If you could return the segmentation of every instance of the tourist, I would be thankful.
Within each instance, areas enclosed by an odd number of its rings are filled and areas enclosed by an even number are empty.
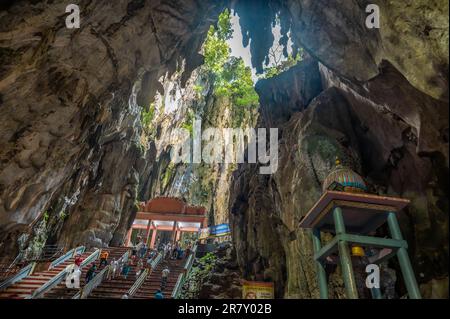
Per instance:
[[[123,266],[122,270],[122,274],[125,280],[126,279],[127,279],[128,274],[131,268],[130,264],[127,260]]]
[[[109,256],[109,252],[106,250],[102,250],[100,256],[100,261],[99,268],[103,266],[101,265],[106,266],[107,264],[107,260]]]
[[[119,274],[122,274],[124,265],[124,260],[123,262],[122,258],[118,260],[118,268]]]
[[[190,255],[192,247],[190,242],[187,246],[186,250],[185,251],[185,256],[188,257]]]
[[[87,284],[94,278],[96,269],[97,269],[97,267],[94,262],[94,264],[89,268],[89,269],[86,274],[86,284]]]
[[[136,265],[136,261],[137,257],[136,255],[132,255],[130,259],[131,263],[131,265],[134,265],[132,266]]]
[[[140,248],[139,252],[139,256],[140,258],[144,258],[146,254],[148,249],[146,244],[143,244]]]
[[[172,250],[171,255],[171,259],[176,259],[178,258],[179,248],[179,244],[180,243],[176,242]]]
[[[164,299],[164,296],[161,290],[157,290],[155,294],[155,299]]]
[[[135,247],[136,253],[140,254],[141,250],[145,244],[144,243],[142,239],[140,237],[139,240],[138,245],[137,243]]]
[[[141,259],[140,258],[137,264],[136,278],[137,276],[138,278],[141,273],[144,267],[143,264],[143,260]]]
[[[148,254],[149,259],[152,259],[156,256],[157,252],[155,249],[152,249],[149,254],[149,256]]]
[[[167,259],[169,257],[171,249],[171,243],[167,243],[165,246],[164,251],[164,259]]]
[[[118,260],[117,262],[115,258],[113,258],[113,260],[111,262],[110,274],[110,278],[108,279],[114,279],[116,276],[117,271],[119,267],[119,265]]]
[[[162,270],[161,279],[161,290],[164,290],[166,286],[168,277],[170,273],[170,270],[168,266],[166,265],[164,269]]]
[[[148,259],[147,257],[146,265],[147,269],[151,270],[151,266],[153,258],[149,255]]]
[[[74,262],[77,267],[80,267],[82,262],[84,261],[82,260],[84,260],[80,254],[77,254],[75,258]]]
[[[124,294],[121,298],[122,299],[129,299],[129,293],[128,292]]]
[[[156,250],[161,250],[161,240],[159,235],[156,240],[154,248],[155,247],[158,249]]]
[[[80,280],[81,272],[78,266],[74,263],[69,265],[66,268],[66,277],[65,279],[66,287],[70,289],[72,288],[79,289],[80,287]]]
[[[177,253],[177,259],[179,260],[183,259],[183,249],[182,251],[181,247],[179,247]]]

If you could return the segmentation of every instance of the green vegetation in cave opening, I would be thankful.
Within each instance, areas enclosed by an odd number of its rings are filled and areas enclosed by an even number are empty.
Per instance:
[[[200,72],[212,83],[213,93],[216,97],[228,97],[232,103],[233,121],[233,126],[241,126],[245,121],[247,115],[252,115],[259,105],[259,97],[254,88],[254,81],[253,83],[251,68],[245,65],[243,59],[235,57],[230,55],[231,49],[227,42],[231,37],[233,32],[231,28],[230,11],[227,9],[220,14],[217,25],[210,26],[205,43],[203,47],[203,53],[205,58],[205,62]]]
[[[294,56],[291,54],[288,55],[287,59],[283,61],[279,60],[275,60],[275,65],[265,68],[263,78],[267,79],[270,78],[277,76],[293,67],[303,60],[303,48],[299,48],[299,49],[296,55]]]
[[[140,119],[142,127],[142,131],[138,147],[142,153],[145,153],[147,149],[149,140],[155,136],[156,132],[156,127],[152,124],[155,117],[156,111],[155,103],[151,103],[148,108],[141,107],[140,112]]]

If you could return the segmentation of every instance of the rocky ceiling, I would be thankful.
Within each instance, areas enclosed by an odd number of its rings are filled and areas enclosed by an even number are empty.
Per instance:
[[[306,49],[309,57],[300,65],[274,79],[260,82],[257,87],[261,98],[260,125],[278,125],[283,132],[281,156],[285,164],[275,176],[263,177],[253,174],[255,167],[242,166],[236,171],[230,203],[230,214],[238,261],[246,277],[261,275],[276,280],[278,296],[307,297],[317,296],[309,237],[296,228],[296,223],[320,194],[320,184],[330,167],[332,154],[343,153],[378,191],[413,198],[412,208],[404,214],[403,224],[412,246],[411,253],[423,287],[430,295],[439,290],[440,279],[448,277],[448,182],[441,177],[448,171],[448,0],[389,1],[385,0],[292,0],[244,1],[162,0],[78,1],[82,20],[80,29],[66,29],[64,24],[66,3],[62,1],[19,1],[2,1],[0,14],[0,256],[14,256],[21,249],[47,241],[69,246],[81,243],[91,245],[120,244],[132,220],[138,195],[149,176],[153,164],[151,152],[144,153],[137,147],[141,128],[138,105],[146,107],[160,88],[158,78],[179,70],[184,60],[184,82],[202,61],[199,51],[209,27],[226,6],[233,7],[240,15],[245,45],[250,41],[253,63],[260,71],[273,39],[270,28],[279,12],[284,43],[289,30],[295,46]],[[365,7],[369,2],[379,4],[382,13],[380,30],[368,30],[365,26]],[[343,296],[338,282],[334,282],[336,297]]]

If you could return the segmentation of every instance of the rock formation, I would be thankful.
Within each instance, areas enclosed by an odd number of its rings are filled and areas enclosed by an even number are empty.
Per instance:
[[[47,242],[69,247],[79,244],[90,246],[120,245],[134,217],[137,202],[159,194],[181,194],[208,206],[211,224],[230,220],[238,265],[245,279],[262,278],[275,281],[277,297],[312,298],[318,295],[309,233],[298,230],[297,223],[320,196],[322,183],[337,154],[366,179],[373,192],[410,198],[411,205],[401,216],[402,227],[410,246],[409,252],[425,297],[447,297],[448,265],[448,1],[328,0],[237,0],[233,1],[163,0],[78,1],[81,11],[81,29],[65,28],[65,1],[2,1],[0,14],[0,256],[14,258],[21,249],[33,254]],[[203,63],[200,50],[210,26],[226,6],[232,6],[240,16],[244,42],[251,46],[253,64],[261,72],[273,39],[271,27],[277,15],[281,22],[282,42],[287,43],[289,34],[296,48],[303,48],[306,53],[302,63],[275,77],[259,81],[256,88],[260,98],[258,127],[279,127],[280,161],[278,172],[270,176],[257,174],[258,165],[241,164],[236,168],[230,185],[231,170],[221,167],[193,169],[201,178],[199,184],[181,193],[180,186],[190,172],[187,166],[171,167],[168,158],[170,149],[158,142],[158,137],[183,124],[186,115],[159,117],[154,122],[154,130],[143,149],[141,141],[145,129],[141,113],[149,110],[157,95],[166,98],[174,82],[192,95],[183,102],[184,112],[198,102],[193,91],[195,69]],[[211,126],[228,127],[227,102],[209,96],[205,90],[199,107]],[[367,29],[365,7],[369,3],[377,3],[381,11],[381,29]],[[342,284],[336,275],[330,282],[332,297],[343,298]],[[201,198],[201,189],[207,185],[209,192],[205,198]],[[401,296],[406,290],[399,284],[396,289]]]

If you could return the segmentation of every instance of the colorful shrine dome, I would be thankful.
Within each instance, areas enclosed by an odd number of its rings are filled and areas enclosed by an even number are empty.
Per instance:
[[[331,172],[325,179],[322,188],[324,192],[328,190],[341,190],[347,192],[367,192],[367,186],[362,177],[355,172],[349,168],[342,165],[339,159],[336,159],[336,167]]]

